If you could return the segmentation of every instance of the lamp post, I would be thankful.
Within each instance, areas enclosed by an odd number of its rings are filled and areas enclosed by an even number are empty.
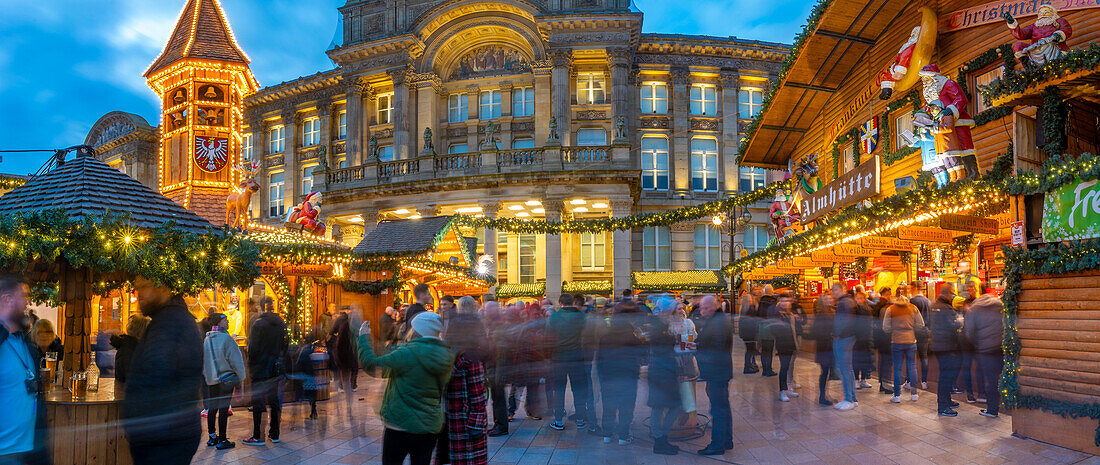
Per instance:
[[[714,215],[712,221],[715,226],[720,226],[725,225],[730,244],[729,255],[729,263],[736,261],[736,255],[740,247],[735,247],[735,235],[744,230],[746,225],[751,221],[751,213],[746,206],[731,205],[725,212],[725,220],[718,214]]]

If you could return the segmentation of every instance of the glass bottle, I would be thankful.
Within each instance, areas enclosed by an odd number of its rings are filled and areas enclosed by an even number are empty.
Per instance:
[[[100,376],[100,371],[96,363],[96,353],[92,352],[90,355],[90,363],[87,372],[87,390],[91,392],[98,391],[99,380]]]

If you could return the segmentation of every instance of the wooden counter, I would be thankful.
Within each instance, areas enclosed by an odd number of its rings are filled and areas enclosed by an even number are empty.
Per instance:
[[[114,378],[102,378],[97,392],[89,392],[85,398],[74,399],[67,389],[55,386],[46,397],[47,420],[54,463],[80,465],[102,464],[109,465],[127,465],[132,464],[129,448],[120,420],[120,406],[121,392],[116,392]]]

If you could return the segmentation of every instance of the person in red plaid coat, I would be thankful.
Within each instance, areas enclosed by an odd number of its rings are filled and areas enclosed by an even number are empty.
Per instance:
[[[457,353],[451,378],[447,386],[444,402],[445,426],[436,455],[436,464],[469,465],[484,465],[488,463],[487,440],[487,384],[484,366],[481,360],[487,355],[484,346],[487,335],[483,325],[477,317],[477,302],[469,296],[460,298],[458,305],[458,317],[448,324],[443,339]]]

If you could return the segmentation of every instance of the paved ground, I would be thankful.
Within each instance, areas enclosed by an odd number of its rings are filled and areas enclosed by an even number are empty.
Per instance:
[[[1011,436],[1010,418],[988,419],[977,414],[980,407],[963,403],[956,418],[945,418],[935,415],[935,394],[924,392],[917,402],[889,403],[889,396],[861,389],[859,407],[846,413],[816,405],[817,366],[803,359],[796,363],[796,378],[802,385],[803,396],[788,403],[778,402],[776,378],[736,374],[730,389],[734,416],[734,449],[719,457],[700,457],[693,452],[709,442],[709,436],[678,443],[685,451],[671,457],[652,454],[648,436],[646,398],[643,381],[633,433],[639,440],[632,445],[603,444],[601,440],[571,427],[559,432],[546,427],[547,421],[518,420],[511,425],[512,435],[489,440],[490,463],[532,465],[635,464],[658,465],[704,464],[791,464],[814,463],[839,464],[1079,464],[1100,465],[1100,457]],[[241,441],[251,434],[251,413],[240,408],[230,420],[230,439],[238,443],[234,450],[216,451],[203,445],[193,462],[201,464],[380,464],[382,426],[377,416],[383,383],[362,373],[350,409],[337,397],[319,404],[321,418],[313,422],[304,418],[309,412],[300,405],[285,408],[281,444],[259,447],[242,445]],[[706,396],[699,385],[699,412],[707,412]],[[840,382],[830,382],[830,396],[839,398]]]

